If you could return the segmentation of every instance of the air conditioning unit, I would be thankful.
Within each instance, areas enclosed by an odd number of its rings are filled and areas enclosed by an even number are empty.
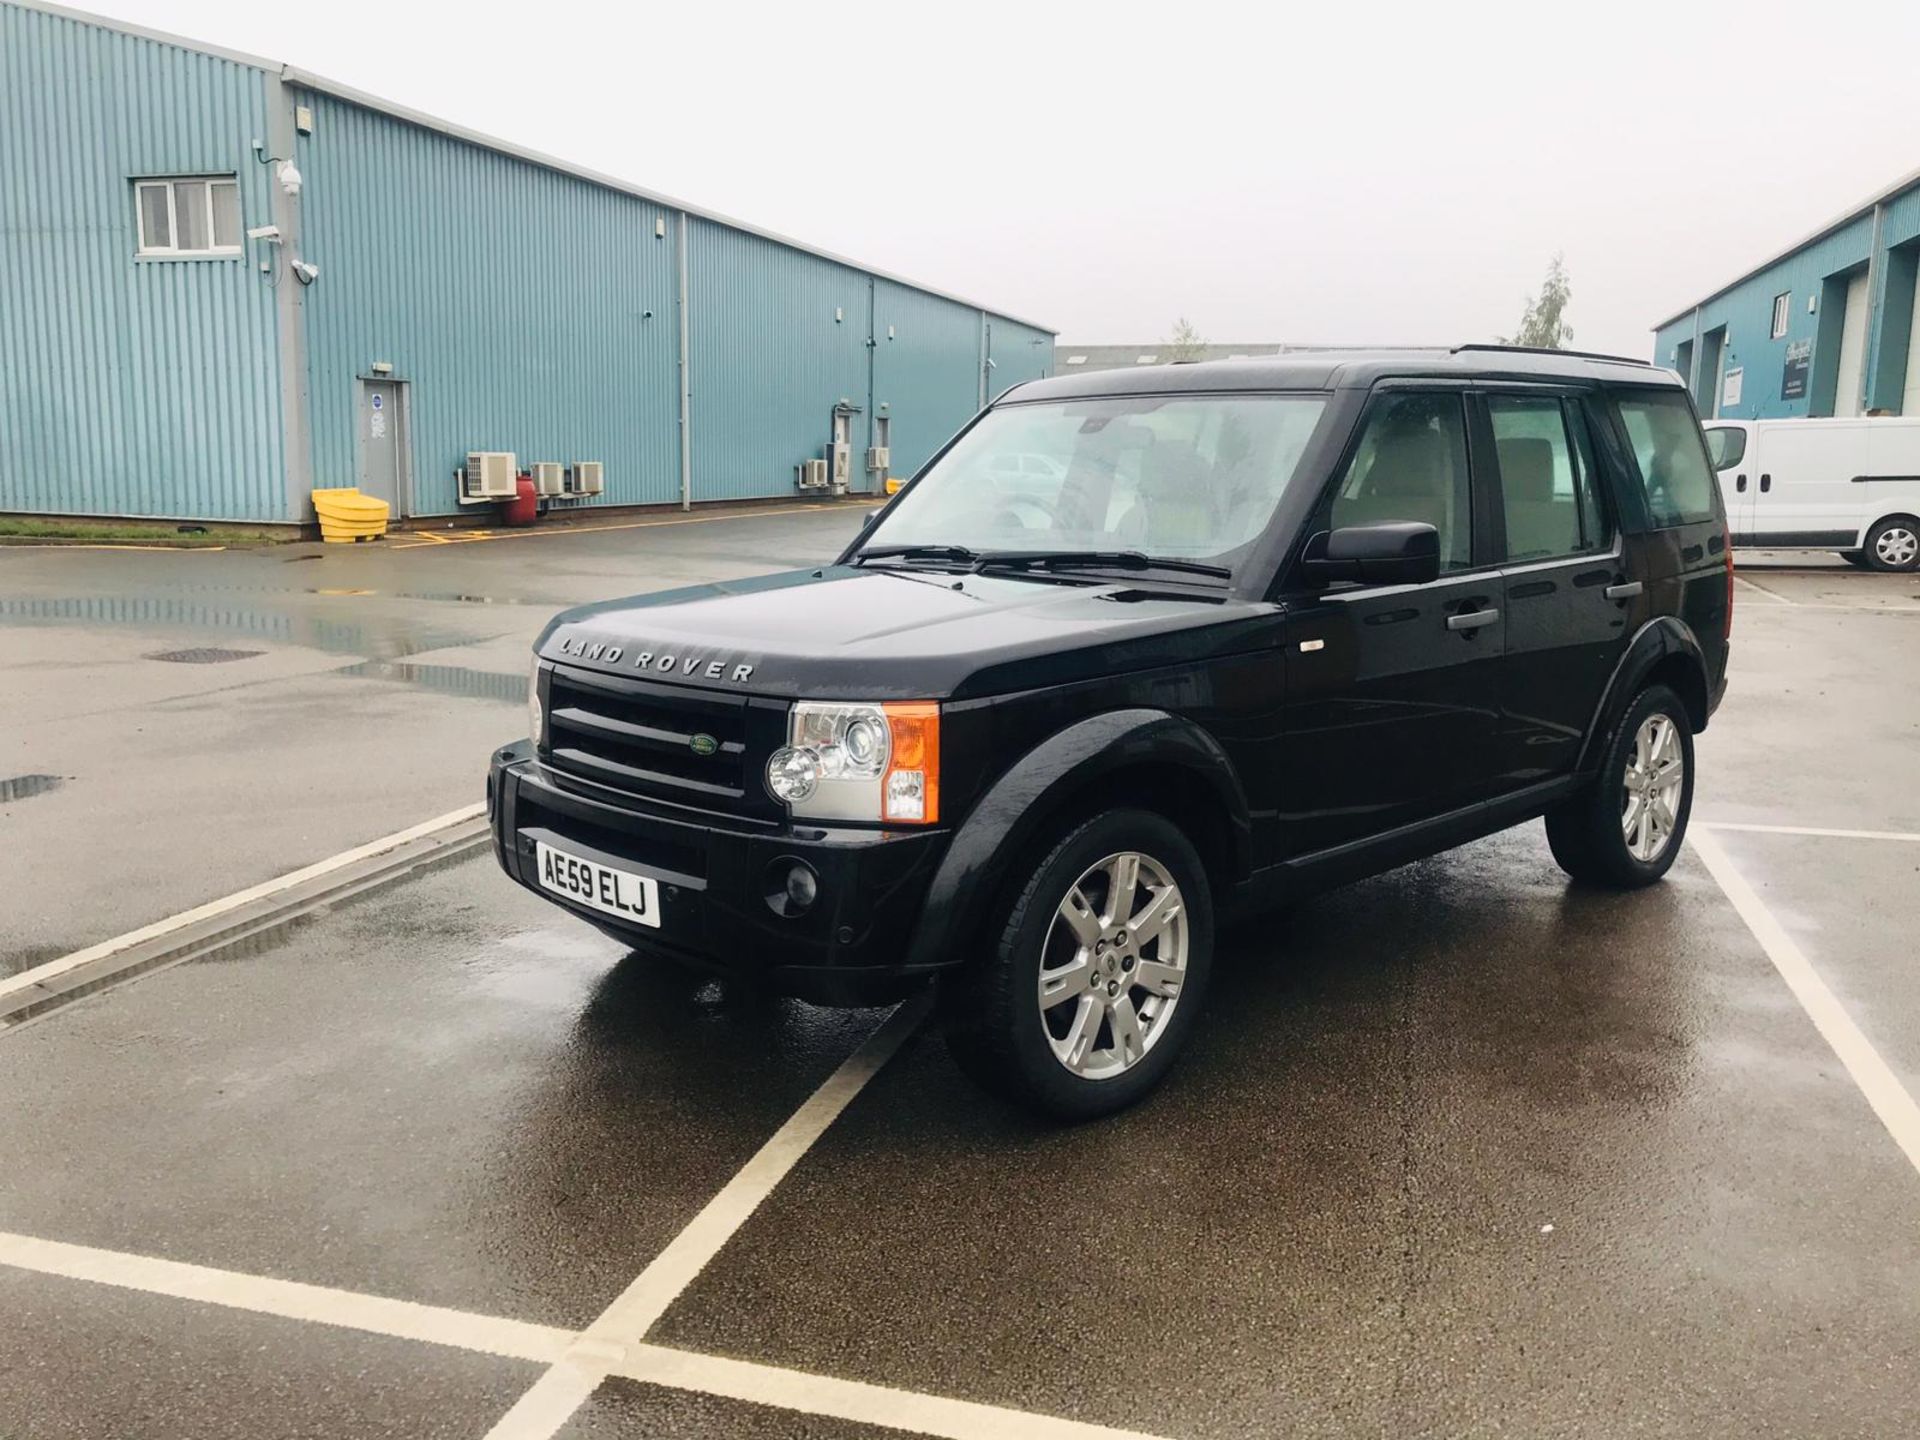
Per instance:
[[[842,494],[846,492],[850,481],[851,444],[842,442],[832,444],[828,447],[831,466],[831,487],[835,494]]]
[[[874,446],[867,449],[866,467],[869,472],[886,473],[890,468],[890,447]]]
[[[805,490],[825,490],[829,482],[828,462],[824,459],[810,459],[801,463],[797,468],[797,483],[799,488]]]
[[[513,452],[470,452],[463,475],[460,498],[462,503],[480,503],[515,498],[517,494],[517,458]]]
[[[574,495],[596,495],[604,493],[604,462],[574,462],[568,472],[566,483],[566,493]]]
[[[557,462],[535,462],[531,468],[536,494],[541,497],[557,497],[564,493],[565,467]]]

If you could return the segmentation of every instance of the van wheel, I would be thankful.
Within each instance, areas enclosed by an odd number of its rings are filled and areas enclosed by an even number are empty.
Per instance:
[[[1659,684],[1644,689],[1629,708],[1606,748],[1598,776],[1584,792],[1546,816],[1549,845],[1559,866],[1575,879],[1617,888],[1635,888],[1659,880],[1676,860],[1689,820],[1694,783],[1693,739],[1684,704],[1670,688]]]
[[[1880,520],[1867,534],[1864,551],[1868,564],[1877,571],[1912,571],[1920,567],[1920,521],[1908,516],[1895,516]]]
[[[963,1070],[984,1087],[1029,1108],[1063,1120],[1084,1120],[1124,1108],[1146,1095],[1169,1071],[1199,1015],[1209,974],[1214,941],[1211,893],[1199,855],[1183,833],[1161,815],[1139,810],[1111,810],[1076,826],[1014,881],[986,928],[992,947],[942,978],[939,1003],[949,1047]]]

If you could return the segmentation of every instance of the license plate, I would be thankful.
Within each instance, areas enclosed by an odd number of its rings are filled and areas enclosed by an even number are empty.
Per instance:
[[[535,841],[539,883],[546,890],[625,921],[659,929],[657,882],[652,878],[605,865],[552,848],[543,842]]]

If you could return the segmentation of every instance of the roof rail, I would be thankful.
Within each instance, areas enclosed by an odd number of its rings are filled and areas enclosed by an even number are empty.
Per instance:
[[[1545,347],[1511,345],[1495,343],[1467,343],[1452,346],[1449,353],[1492,351],[1497,352],[1531,354],[1600,360],[1634,365],[1646,368],[1655,368],[1651,361],[1605,353]]]

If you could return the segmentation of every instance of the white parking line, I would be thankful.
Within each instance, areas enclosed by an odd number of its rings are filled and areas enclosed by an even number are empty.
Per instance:
[[[1705,822],[1695,821],[1694,828],[1707,830],[1838,838],[1914,843],[1920,843],[1920,833],[1864,830],[1733,822]]]
[[[486,805],[479,802],[353,848],[307,866],[44,963],[0,981],[0,999],[132,947],[232,911],[484,814]]]
[[[1792,606],[1796,603],[1774,591],[1747,578],[1736,570],[1734,576],[1736,582],[1780,605]]]
[[[576,1338],[567,1330],[353,1292],[0,1232],[0,1263],[25,1270],[290,1319],[332,1325],[380,1335],[444,1345],[503,1357],[553,1363]]]
[[[1711,874],[1915,1170],[1920,1172],[1920,1107],[1850,1017],[1795,942],[1732,863],[1710,828],[1691,830],[1688,840]]]
[[[925,1015],[928,1000],[920,996],[900,1006],[811,1096],[581,1336],[579,1342],[540,1379],[489,1432],[487,1440],[550,1440],[725,1244],[892,1055]]]

